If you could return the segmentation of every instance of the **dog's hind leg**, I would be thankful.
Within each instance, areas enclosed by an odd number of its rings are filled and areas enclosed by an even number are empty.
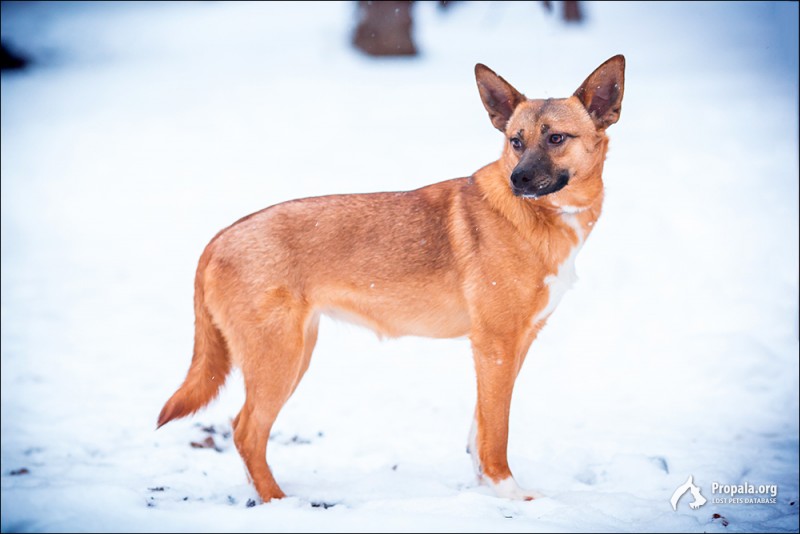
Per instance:
[[[318,316],[298,307],[296,302],[284,307],[273,308],[264,324],[249,329],[243,334],[246,350],[241,363],[246,391],[246,399],[243,407],[234,422],[234,442],[245,464],[250,479],[264,502],[286,496],[275,480],[267,462],[267,452],[269,437],[273,424],[283,406],[294,391],[308,367],[317,336]]]

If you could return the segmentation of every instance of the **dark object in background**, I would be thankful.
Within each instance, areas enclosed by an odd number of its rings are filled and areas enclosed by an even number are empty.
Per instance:
[[[417,49],[413,41],[412,33],[412,17],[411,8],[414,1],[374,1],[358,0],[357,5],[358,22],[353,39],[354,46],[369,55],[376,56],[413,56],[417,54]],[[562,5],[562,19],[567,22],[579,22],[583,19],[578,0],[563,0]],[[455,2],[451,0],[439,0],[438,4],[443,9],[448,8]],[[541,2],[548,11],[552,11],[552,2],[545,0]]]
[[[411,12],[411,1],[372,1],[358,0],[358,15],[359,19],[354,38],[354,44],[357,48],[370,55],[377,56],[412,56],[417,54],[417,49],[413,42],[411,34],[412,21]]]
[[[564,21],[571,22],[579,22],[582,20],[582,16],[578,0],[564,0],[562,3],[563,10],[562,11],[562,17]],[[548,11],[552,11],[552,3],[548,0],[543,0],[543,4]]]
[[[23,69],[29,65],[30,60],[18,53],[7,47],[5,43],[0,43],[2,57],[0,59],[0,70],[19,70]]]

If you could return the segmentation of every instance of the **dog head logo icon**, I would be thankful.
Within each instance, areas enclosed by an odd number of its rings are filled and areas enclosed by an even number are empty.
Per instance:
[[[707,500],[700,492],[700,488],[693,483],[693,476],[690,475],[685,483],[678,487],[673,494],[670,501],[674,511],[676,511],[678,502],[683,495],[688,491],[690,491],[695,500],[689,504],[689,507],[694,510],[706,504]]]

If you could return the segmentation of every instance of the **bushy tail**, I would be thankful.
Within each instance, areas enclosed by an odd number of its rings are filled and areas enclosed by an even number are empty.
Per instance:
[[[166,403],[162,409],[158,419],[158,428],[172,420],[190,415],[202,408],[215,398],[231,369],[231,361],[225,340],[213,321],[204,299],[203,275],[208,262],[208,257],[202,257],[196,274],[194,299],[195,317],[195,336],[193,358],[184,382]]]

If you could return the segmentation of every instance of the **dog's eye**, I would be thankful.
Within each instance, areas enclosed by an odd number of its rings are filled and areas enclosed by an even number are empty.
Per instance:
[[[561,144],[565,140],[565,136],[562,134],[553,134],[548,137],[548,142],[553,145],[557,145]]]
[[[515,150],[519,150],[523,148],[523,144],[521,140],[517,137],[512,137],[509,141],[511,145]]]

